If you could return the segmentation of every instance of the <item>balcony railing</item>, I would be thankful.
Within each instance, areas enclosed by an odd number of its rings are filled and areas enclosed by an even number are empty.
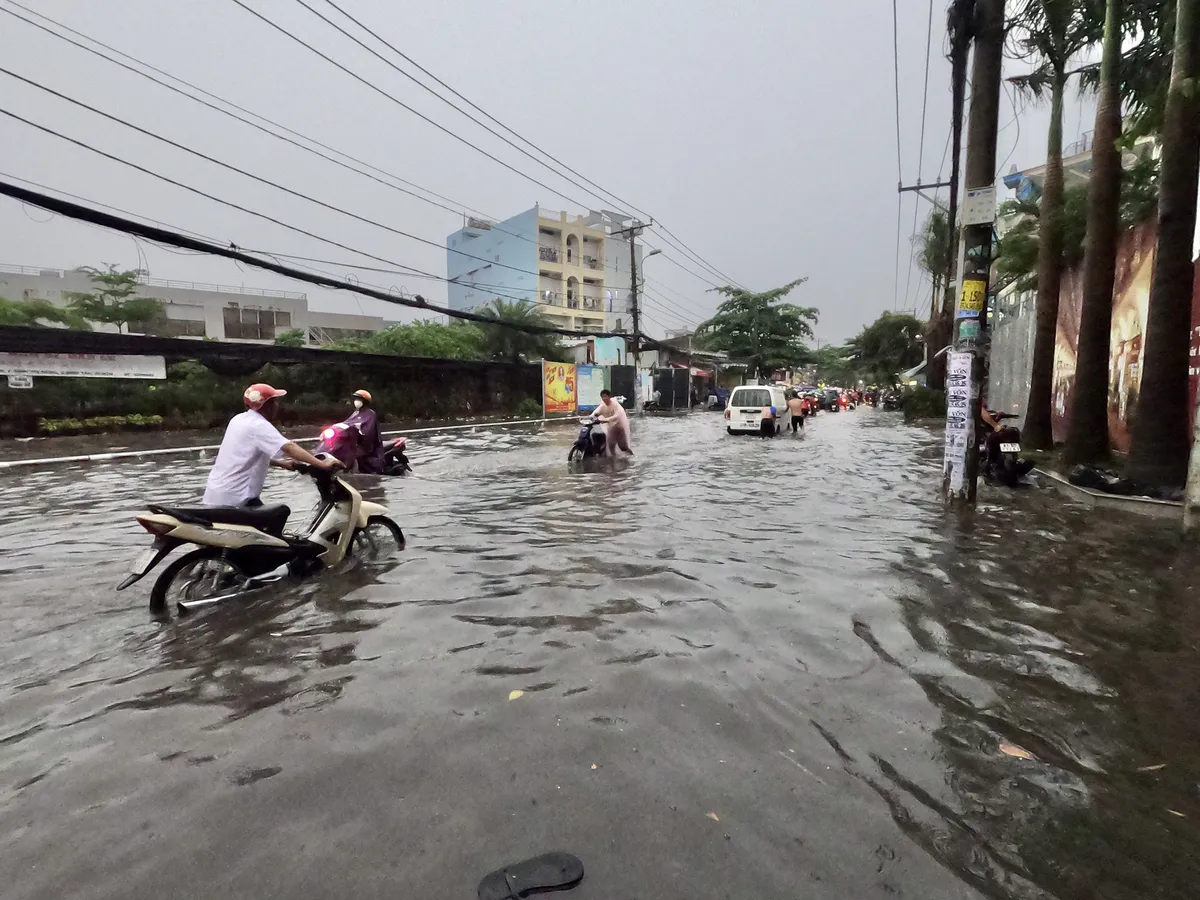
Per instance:
[[[539,246],[539,260],[558,263],[560,258],[560,254],[557,248],[545,246]]]
[[[557,291],[544,291],[540,293],[538,300],[542,305],[563,306],[563,296],[561,292]]]
[[[583,309],[591,311],[604,311],[604,298],[596,296],[583,296]]]
[[[594,270],[598,270],[602,268],[600,261],[596,257],[585,255],[582,259],[583,266]]]

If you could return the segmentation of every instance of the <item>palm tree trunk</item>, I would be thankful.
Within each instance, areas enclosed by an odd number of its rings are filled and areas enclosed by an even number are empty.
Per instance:
[[[1088,189],[1088,216],[1083,267],[1083,289],[1075,381],[1065,457],[1067,464],[1101,461],[1109,456],[1108,409],[1112,307],[1119,228],[1120,189],[1123,172],[1121,154],[1116,144],[1121,132],[1120,64],[1122,0],[1107,0],[1098,102],[1095,119],[1091,174]]]
[[[1195,85],[1200,53],[1200,0],[1178,0],[1172,70],[1164,117],[1159,202],[1159,230],[1145,334],[1141,383],[1132,432],[1126,476],[1147,486],[1178,487],[1185,482],[1191,434],[1188,427],[1188,364],[1194,272],[1192,254],[1200,157],[1200,106]]]
[[[1065,76],[1060,69],[1053,76],[1047,155],[1039,217],[1038,289],[1036,308],[1036,327],[1029,396],[1027,400],[1023,434],[1026,442],[1035,448],[1049,448],[1053,446],[1051,407],[1056,336],[1063,258],[1063,208],[1062,128]]]

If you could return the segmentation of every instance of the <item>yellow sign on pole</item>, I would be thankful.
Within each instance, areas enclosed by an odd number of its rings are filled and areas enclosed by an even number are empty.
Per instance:
[[[960,317],[976,317],[982,314],[986,298],[987,284],[982,280],[963,280],[958,310]]]

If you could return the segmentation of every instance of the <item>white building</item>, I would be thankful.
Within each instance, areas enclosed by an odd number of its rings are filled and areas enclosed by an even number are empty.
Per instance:
[[[270,343],[280,334],[295,329],[303,330],[308,344],[321,345],[351,337],[363,337],[387,327],[382,317],[310,311],[306,293],[269,290],[148,278],[142,277],[139,296],[160,300],[168,323],[167,336]],[[0,297],[10,300],[44,299],[58,306],[68,305],[63,292],[89,292],[96,288],[85,271],[0,265]],[[97,331],[113,327],[97,325]]]
[[[498,298],[508,302],[520,300],[538,304],[546,317],[557,327],[581,331],[612,331],[631,330],[629,311],[629,242],[610,232],[621,227],[619,214],[591,212],[584,217],[538,206],[498,223],[469,217],[464,227],[446,238],[449,308],[457,310],[476,310]]]

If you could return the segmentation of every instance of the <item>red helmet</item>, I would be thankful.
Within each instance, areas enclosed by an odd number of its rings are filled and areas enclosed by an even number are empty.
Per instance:
[[[243,396],[245,405],[250,409],[259,410],[268,401],[274,398],[286,396],[287,390],[277,389],[265,383],[255,383],[246,389]]]

